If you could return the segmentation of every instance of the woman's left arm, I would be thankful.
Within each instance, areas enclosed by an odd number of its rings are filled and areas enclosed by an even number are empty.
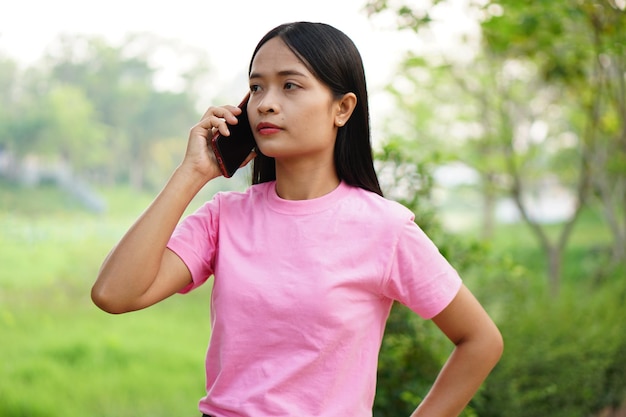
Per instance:
[[[455,345],[454,350],[443,367],[431,389],[427,395],[411,417],[457,417],[467,405],[500,358],[503,350],[503,340],[500,332],[485,310],[468,289],[463,285],[454,299],[443,311],[433,318],[433,321]]]

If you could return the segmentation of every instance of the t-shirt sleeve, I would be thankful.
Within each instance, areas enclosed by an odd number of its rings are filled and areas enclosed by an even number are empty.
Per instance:
[[[180,293],[187,293],[201,285],[214,273],[214,262],[218,239],[219,195],[212,200],[206,203],[190,215],[184,218],[176,228],[169,241],[167,247],[179,256],[191,273],[192,281],[188,286],[182,289]]]
[[[440,313],[452,300],[458,292],[462,284],[462,280],[457,272],[444,257],[432,241],[414,221],[412,215],[406,218],[400,229],[383,290],[385,295],[407,306],[425,319],[429,319]]]

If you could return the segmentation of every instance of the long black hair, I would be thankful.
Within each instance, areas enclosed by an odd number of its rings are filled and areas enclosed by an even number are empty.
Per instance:
[[[338,29],[324,23],[294,22],[278,26],[267,33],[257,45],[250,61],[249,74],[254,59],[260,48],[269,40],[278,37],[301,59],[314,76],[329,87],[337,99],[350,92],[356,94],[357,104],[348,122],[338,129],[334,150],[334,162],[339,179],[350,185],[356,186],[378,194],[383,195],[374,169],[370,133],[370,125],[368,99],[365,75],[360,53],[350,38]],[[276,175],[274,158],[268,157],[257,151],[258,155],[253,162],[252,183],[256,184],[276,180]]]

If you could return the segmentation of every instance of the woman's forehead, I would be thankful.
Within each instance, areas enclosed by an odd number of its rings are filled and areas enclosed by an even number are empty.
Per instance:
[[[259,49],[252,62],[250,74],[250,78],[278,74],[295,75],[310,76],[311,74],[304,62],[289,48],[281,38],[275,37],[268,41]]]

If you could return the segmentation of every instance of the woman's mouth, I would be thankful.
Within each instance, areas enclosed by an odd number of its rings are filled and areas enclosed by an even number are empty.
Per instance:
[[[270,123],[264,122],[262,122],[257,125],[256,129],[259,134],[264,135],[269,135],[274,134],[282,130],[281,128],[277,126]]]

